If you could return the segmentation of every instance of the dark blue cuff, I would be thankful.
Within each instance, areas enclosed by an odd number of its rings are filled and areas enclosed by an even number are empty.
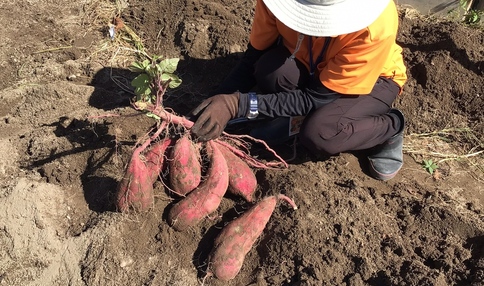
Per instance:
[[[237,117],[246,117],[249,111],[249,98],[248,93],[239,93],[239,101],[238,112]]]

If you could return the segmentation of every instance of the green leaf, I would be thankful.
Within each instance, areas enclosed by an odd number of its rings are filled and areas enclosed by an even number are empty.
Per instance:
[[[177,76],[173,74],[169,73],[163,73],[161,77],[161,80],[164,82],[171,80],[169,84],[169,88],[175,88],[179,86],[181,84],[182,80]]]
[[[161,74],[161,80],[163,83],[171,79],[172,79],[172,74],[168,73],[165,73]]]
[[[149,59],[145,59],[142,63],[142,64],[145,69],[150,66],[151,62]]]
[[[424,159],[422,164],[424,169],[425,169],[431,174],[433,174],[436,169],[438,169],[438,167],[431,159],[427,160]]]
[[[142,100],[147,101],[151,101],[150,96],[152,91],[151,90],[148,86],[141,86],[143,87],[138,87],[135,89],[135,93],[137,96],[137,101]]]
[[[176,76],[173,76],[172,79],[169,84],[169,88],[175,88],[179,86],[182,82],[182,80]]]
[[[179,58],[170,58],[172,59],[167,59],[163,60],[158,64],[161,68],[164,74],[165,73],[173,73],[176,71],[179,60]]]
[[[144,72],[144,65],[143,67],[142,63],[138,62],[133,62],[130,67],[130,69],[132,72],[136,72],[139,73]]]
[[[152,81],[153,77],[154,79],[158,73],[156,69],[156,67],[149,65],[151,66],[146,67],[145,72],[150,78]]]
[[[148,75],[146,74],[141,74],[132,80],[131,85],[134,87],[149,87],[150,81],[150,79]]]
[[[153,118],[157,120],[161,120],[161,118],[157,115],[151,112],[148,112],[146,115],[151,118]]]
[[[157,75],[161,75],[163,74],[163,70],[162,69],[159,65],[155,65],[153,68],[153,73]],[[154,75],[153,77],[155,77]]]

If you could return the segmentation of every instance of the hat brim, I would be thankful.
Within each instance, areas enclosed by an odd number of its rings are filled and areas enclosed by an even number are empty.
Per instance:
[[[354,32],[362,29],[373,23],[388,5],[391,0],[350,0],[340,1],[331,5],[318,5],[305,0],[263,0],[268,9],[286,26],[296,31],[306,35],[323,37],[328,36],[335,36]]]

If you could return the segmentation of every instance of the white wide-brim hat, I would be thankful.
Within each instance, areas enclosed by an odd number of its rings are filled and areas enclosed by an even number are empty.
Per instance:
[[[388,5],[391,0],[263,0],[268,9],[285,25],[290,28],[305,35],[321,37],[342,35],[360,30],[368,26],[375,21]]]

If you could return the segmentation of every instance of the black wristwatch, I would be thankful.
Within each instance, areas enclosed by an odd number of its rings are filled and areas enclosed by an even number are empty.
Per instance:
[[[255,92],[250,92],[248,93],[249,101],[249,112],[247,116],[248,119],[253,119],[257,118],[258,114],[259,114],[258,109],[258,101],[257,96]]]

